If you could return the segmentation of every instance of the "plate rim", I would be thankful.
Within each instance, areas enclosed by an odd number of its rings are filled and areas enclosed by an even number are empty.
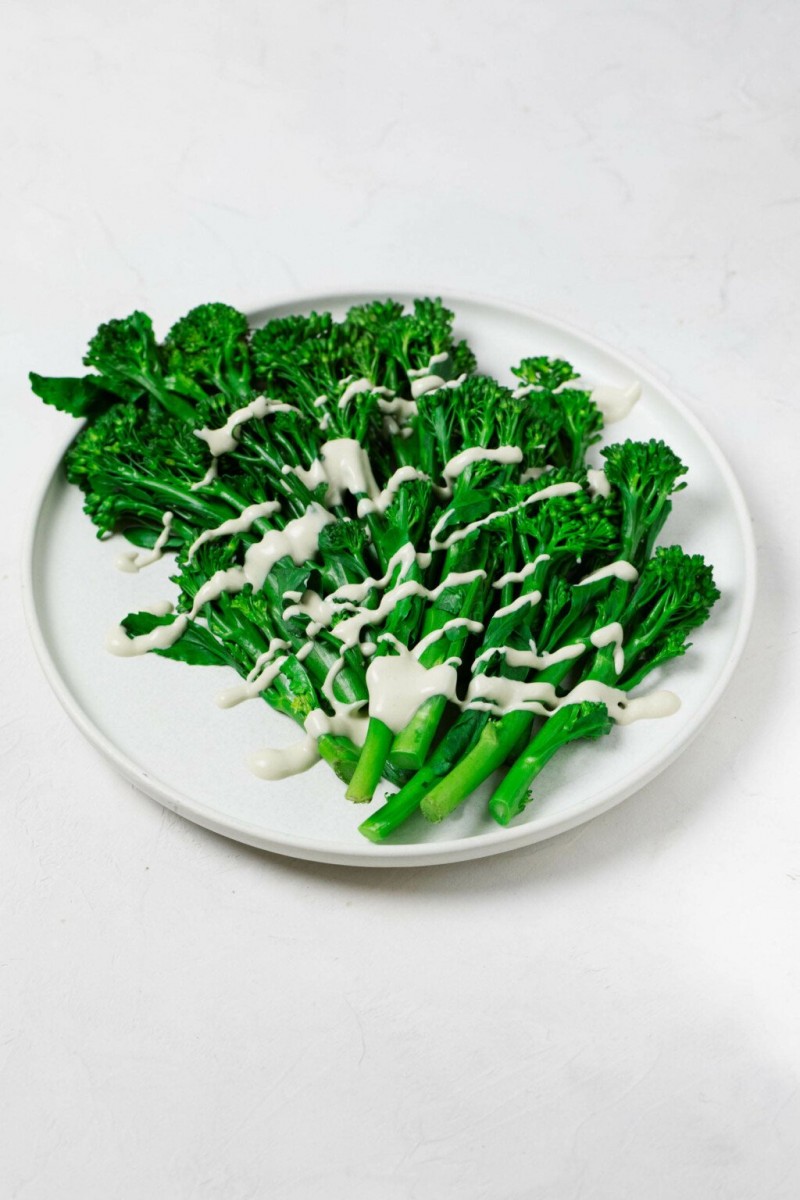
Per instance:
[[[537,309],[487,294],[437,288],[411,291],[406,287],[327,290],[275,299],[269,303],[243,309],[251,320],[292,306],[299,310],[390,297],[406,304],[420,295],[437,295],[458,314],[459,303],[482,306],[530,320],[580,340],[616,362],[663,395],[704,444],[728,488],[744,552],[742,566],[743,590],[741,611],[731,651],[715,683],[700,708],[691,727],[678,734],[643,768],[635,768],[612,787],[606,787],[587,808],[586,803],[529,823],[447,841],[377,845],[364,838],[364,846],[348,850],[339,842],[291,834],[270,834],[251,822],[233,821],[202,802],[198,802],[133,762],[90,718],[72,692],[51,654],[37,611],[35,576],[37,543],[40,520],[52,488],[58,484],[64,454],[76,435],[75,426],[36,486],[29,509],[22,549],[22,597],[27,628],[44,676],[66,713],[83,735],[131,784],[170,811],[221,836],[273,853],[297,859],[349,867],[419,867],[473,860],[508,852],[543,841],[589,821],[623,802],[668,768],[698,735],[721,699],[741,659],[752,626],[757,588],[757,555],[751,517],[740,483],[714,437],[691,409],[649,363],[629,355],[570,322]]]

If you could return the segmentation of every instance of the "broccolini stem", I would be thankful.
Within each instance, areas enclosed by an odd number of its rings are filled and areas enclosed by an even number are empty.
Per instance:
[[[447,705],[447,698],[443,696],[433,696],[423,703],[414,715],[407,726],[396,736],[391,747],[390,758],[393,765],[405,770],[419,770],[425,761]]]
[[[318,739],[317,747],[321,756],[331,767],[339,779],[346,783],[350,782],[356,767],[359,757],[359,750],[348,738],[338,735],[324,734]]]
[[[379,809],[368,817],[359,827],[359,832],[372,841],[378,843],[383,841],[417,811],[423,798],[428,790],[443,775],[442,767],[434,762],[424,767]]]
[[[405,770],[419,770],[425,762],[445,711],[447,702],[443,695],[429,698],[418,710],[405,728],[394,739],[390,755],[393,765]],[[429,608],[422,630],[422,638],[439,630],[456,616],[462,618],[474,618],[484,612],[486,583],[482,577],[464,587],[461,606],[456,614],[439,607]],[[471,635],[465,632],[453,638],[441,637],[421,654],[420,661],[427,669],[437,666],[455,656],[460,656]],[[442,570],[442,577],[469,564],[470,569],[487,567],[488,548],[485,544],[478,547],[470,545],[468,554],[459,545],[458,552],[449,551]]]
[[[550,718],[541,728],[529,744],[527,748],[514,763],[491,797],[489,803],[489,811],[494,820],[505,826],[524,809],[531,797],[530,786],[534,779],[563,743],[552,737],[550,727],[554,718]]]
[[[497,769],[503,764],[515,744],[531,725],[533,717],[529,712],[515,711],[507,714],[498,720],[488,722],[477,742],[469,752],[444,779],[440,780],[421,800],[422,812],[429,821],[438,822],[448,815]]]
[[[383,773],[384,766],[393,737],[393,731],[379,719],[372,716],[369,721],[366,739],[346,794],[347,799],[357,803],[367,802],[371,799]]]
[[[372,841],[380,842],[407,820],[418,808],[423,797],[435,784],[447,774],[454,762],[470,749],[488,720],[486,713],[475,710],[465,711],[442,740],[427,763],[374,813],[359,828],[361,833]],[[392,767],[390,758],[386,767]]]

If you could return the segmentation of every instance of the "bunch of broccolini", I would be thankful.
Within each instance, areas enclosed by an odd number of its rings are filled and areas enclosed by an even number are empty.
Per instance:
[[[122,653],[146,650],[196,665],[228,665],[243,679],[234,699],[259,696],[303,727],[306,766],[322,756],[346,784],[351,801],[370,802],[384,777],[400,787],[359,826],[365,836],[381,842],[418,809],[432,822],[443,819],[499,767],[507,770],[488,804],[491,817],[504,826],[524,809],[539,771],[564,744],[607,734],[613,723],[670,711],[670,702],[630,701],[629,694],[653,669],[686,652],[688,635],[705,621],[718,595],[709,565],[673,546],[655,548],[687,468],[663,442],[625,442],[604,446],[604,472],[588,468],[587,452],[601,437],[604,416],[567,362],[527,357],[514,370],[514,387],[476,373],[475,356],[453,333],[453,315],[437,300],[424,299],[408,311],[392,300],[357,305],[339,322],[327,313],[280,317],[253,331],[244,315],[224,304],[201,305],[177,322],[160,343],[142,312],[102,325],[88,346],[83,378],[30,378],[41,399],[86,421],[65,458],[68,478],[81,488],[99,537],[118,531],[143,550],[174,552],[177,595],[171,613],[134,612],[123,620]]]

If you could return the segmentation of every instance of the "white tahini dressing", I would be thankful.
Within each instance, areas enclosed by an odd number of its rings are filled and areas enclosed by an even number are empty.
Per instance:
[[[164,548],[169,538],[174,515],[171,511],[167,511],[163,514],[162,521],[163,528],[151,550],[127,551],[120,554],[116,561],[117,569],[127,573],[135,573],[147,566],[159,560],[163,556]]]
[[[453,700],[458,676],[455,667],[447,663],[428,668],[423,666],[415,653],[396,642],[397,654],[374,657],[367,670],[366,678],[369,695],[369,716],[380,720],[396,733],[403,729],[426,700],[434,696],[443,695]]]
[[[472,465],[478,462],[485,461],[508,465],[516,464],[522,462],[523,456],[521,449],[516,446],[502,446],[494,449],[477,447],[465,450],[456,455],[445,464],[443,474],[446,483],[450,484]]]
[[[641,396],[641,383],[635,381],[626,388],[621,388],[605,385],[591,388],[591,398],[600,410],[606,425],[618,422],[627,416]]]
[[[331,507],[342,504],[345,493],[373,498],[380,496],[378,487],[373,475],[370,460],[365,450],[355,438],[337,438],[325,442],[321,448],[320,458],[314,461],[310,468],[292,467],[283,469],[296,474],[312,491],[322,483],[327,483],[325,505]]]
[[[537,570],[538,567],[542,562],[549,561],[551,556],[548,554],[544,553],[539,555],[526,565],[519,571],[508,572],[495,581],[492,586],[498,590],[509,584],[517,582],[522,582]]]
[[[509,604],[496,610],[492,615],[492,619],[499,619],[517,612],[528,606],[535,606],[541,601],[542,593],[536,589],[530,592],[522,594]]]
[[[556,651],[537,653],[535,643],[531,638],[529,643],[532,648],[528,651],[505,647],[497,648],[497,653],[503,653],[507,664],[511,667],[523,667],[536,670],[543,670],[559,663],[576,659],[584,653],[585,647],[583,643],[574,643],[566,645]]]
[[[218,463],[217,458],[212,458],[211,463],[202,479],[201,479],[190,486],[190,491],[196,491],[206,486],[215,480],[218,474]]]
[[[417,379],[430,375],[434,367],[442,364],[448,360],[449,354],[446,350],[432,355],[425,366],[411,369],[407,372],[409,379]]]
[[[241,532],[247,532],[256,520],[262,517],[268,516],[280,511],[281,505],[276,501],[265,501],[245,507],[239,516],[227,520],[217,527],[203,531],[190,546],[187,555],[187,561],[191,560],[198,548],[209,541]]]
[[[587,472],[589,493],[591,497],[599,496],[604,498],[610,496],[611,485],[603,469],[588,468]]]
[[[250,769],[258,778],[274,781],[289,777],[307,771],[321,759],[315,737],[308,734],[300,741],[287,747],[279,748],[264,748],[252,754],[247,761]]]
[[[389,479],[385,487],[373,497],[364,496],[358,501],[357,510],[357,516],[361,518],[372,513],[384,514],[390,506],[398,490],[404,483],[419,480],[427,481],[429,477],[414,467],[404,466],[397,469]]]
[[[607,578],[616,578],[624,582],[634,583],[638,578],[638,571],[632,564],[624,560],[618,560],[589,574],[579,581],[575,586],[585,586]]]
[[[340,620],[330,632],[342,643],[344,650],[354,647],[358,644],[362,630],[369,625],[381,624],[400,603],[414,596],[435,600],[446,590],[473,582],[486,575],[483,570],[479,569],[467,572],[452,572],[436,587],[430,590],[417,581],[402,582],[384,594],[379,604],[373,609],[359,607],[352,616]]]
[[[553,685],[548,683],[514,681],[506,678],[482,675],[472,679],[464,707],[474,708],[500,716],[515,711],[526,711],[546,718],[565,706],[586,701],[605,704],[612,720],[619,724],[630,724],[641,719],[656,719],[672,715],[680,708],[680,700],[673,692],[657,691],[638,697],[629,697],[625,691],[593,680],[587,680],[578,684],[563,697],[559,698]]]
[[[229,708],[256,697],[269,686],[277,676],[287,659],[287,654],[280,655],[280,650],[290,650],[289,643],[282,639],[272,638],[267,650],[260,655],[247,677],[245,681],[233,685],[220,692],[215,700],[220,708]]]
[[[511,515],[530,505],[555,496],[566,496],[581,491],[581,485],[572,481],[547,486],[509,509],[496,511],[483,518],[473,521],[450,534],[443,540],[439,540],[439,535],[449,514],[447,511],[434,527],[431,533],[430,545],[432,550],[448,548],[457,542],[464,539],[477,529],[505,516]]]
[[[211,453],[215,458],[232,451],[237,445],[235,431],[241,425],[254,418],[262,418],[271,413],[280,412],[298,412],[297,407],[261,396],[230,414],[223,426],[214,429],[206,427],[194,431],[195,436],[206,442]]]
[[[418,658],[432,645],[447,634],[450,630],[461,628],[470,633],[479,633],[483,631],[484,627],[483,623],[468,618],[458,617],[447,621],[439,628],[424,636],[413,648],[414,655]]]
[[[272,568],[282,557],[289,556],[299,566],[316,555],[321,530],[335,519],[325,510],[313,501],[304,515],[289,522],[283,530],[268,531],[260,541],[250,546],[246,552],[243,567],[236,566],[215,572],[201,587],[197,592],[190,615],[194,620],[205,603],[215,599],[224,592],[234,593],[240,591],[249,583],[255,591],[259,591]]]
[[[166,649],[178,640],[188,626],[189,620],[187,614],[179,615],[171,624],[156,626],[148,633],[130,637],[122,625],[117,625],[110,630],[106,639],[106,647],[109,652],[120,657],[135,657],[157,649]]]
[[[393,394],[390,389],[376,386],[368,378],[360,378],[349,383],[338,402],[338,407],[341,409],[347,406],[357,395],[369,392],[375,392],[382,396],[392,396]]]

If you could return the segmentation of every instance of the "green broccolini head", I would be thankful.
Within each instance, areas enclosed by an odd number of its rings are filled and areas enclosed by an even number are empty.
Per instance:
[[[185,377],[223,392],[237,402],[246,398],[249,393],[250,370],[247,317],[232,306],[221,303],[208,303],[194,308],[172,326],[164,342],[164,353],[168,371],[179,378]]]
[[[325,591],[330,593],[343,583],[351,582],[355,579],[362,580],[370,576],[364,557],[369,540],[369,534],[363,522],[356,520],[339,520],[324,527],[319,536],[319,555],[321,563],[318,569],[325,580]]]
[[[409,541],[415,544],[422,541],[429,523],[429,514],[435,503],[435,496],[432,483],[426,480],[412,480],[404,483],[397,489],[384,515],[385,524],[391,529],[392,553],[401,545]]]
[[[354,345],[365,337],[374,343],[403,316],[403,304],[388,299],[384,301],[378,300],[354,306],[349,309],[343,323],[343,328]]]
[[[369,539],[368,531],[361,521],[344,519],[333,522],[324,526],[320,532],[318,545],[320,555],[326,557],[336,557],[345,554],[360,555],[368,543]]]
[[[576,378],[577,374],[569,363],[564,360],[551,358],[544,356],[526,358],[521,361],[518,367],[512,369],[512,373],[521,380],[522,384],[544,391],[551,392],[560,387],[565,383]]]
[[[524,402],[514,399],[512,392],[487,376],[474,375],[468,377],[456,387],[441,388],[422,394],[417,401],[418,420],[423,431],[432,437],[437,448],[436,471],[441,472],[447,461],[465,449],[478,448],[493,448],[516,445],[526,414]],[[475,473],[477,464],[469,468],[471,475]]]
[[[318,340],[326,341],[330,337],[334,322],[330,312],[317,313],[313,312],[307,315],[300,315],[275,318],[253,332],[251,340],[251,349],[255,366],[259,372],[273,361],[282,361],[303,353],[310,344]]]
[[[518,529],[528,542],[532,557],[545,552],[554,558],[570,557],[582,565],[586,559],[595,557],[611,562],[619,553],[619,521],[615,506],[601,499],[593,500],[584,490],[569,496],[552,498],[520,511],[516,517]]]
[[[622,556],[636,565],[644,563],[650,556],[656,540],[671,510],[670,496],[687,485],[677,482],[688,470],[675,453],[662,441],[652,439],[646,442],[635,442],[630,440],[603,448],[601,452],[606,461],[605,474],[612,487],[617,489],[622,508]]]
[[[413,305],[413,312],[397,316],[392,322],[387,322],[376,337],[377,346],[387,359],[394,359],[401,369],[401,373],[393,372],[396,382],[402,382],[409,373],[427,367],[432,357],[449,351],[453,343],[453,333],[452,329],[454,314],[443,305],[441,299],[416,299]]]
[[[136,311],[126,318],[111,320],[101,325],[91,340],[83,360],[86,365],[93,367],[103,376],[104,385],[124,398],[135,398],[145,391],[153,393],[160,390],[163,365],[150,318],[144,312]]]
[[[204,476],[207,463],[207,450],[188,425],[159,411],[155,404],[140,401],[117,405],[100,414],[81,431],[66,455],[67,478],[82,488],[86,495],[85,508],[103,535],[122,525],[132,524],[159,529],[163,512],[174,509],[189,518],[213,525],[231,514],[204,491],[203,495],[191,491],[192,486]]]
[[[627,689],[634,686],[652,669],[686,652],[686,637],[706,621],[720,594],[713,577],[713,571],[701,555],[688,555],[679,546],[657,547],[652,558],[645,564],[620,620],[626,632],[625,650],[626,664],[621,684]]]
[[[281,318],[254,332],[251,343],[251,352],[259,385],[269,394],[301,406],[323,432],[326,438],[353,437],[364,441],[376,418],[378,398],[369,392],[351,392],[344,405],[339,405],[350,384],[356,381],[359,368],[354,353],[352,336],[326,314],[313,314],[307,318]],[[307,337],[301,337],[303,326],[310,332]]]
[[[574,389],[565,389],[552,395],[550,399],[558,414],[556,443],[552,448],[550,461],[563,464],[576,469],[583,464],[589,447],[599,441],[603,427],[603,416],[588,392]]]
[[[462,339],[451,347],[448,360],[449,374],[453,379],[458,378],[462,375],[470,375],[475,372],[478,360],[466,341]]]
[[[628,622],[637,622],[638,636],[653,636],[669,631],[680,630],[686,635],[706,621],[720,594],[713,577],[713,570],[700,554],[690,555],[685,553],[680,546],[657,547],[652,557],[644,566],[630,600]]]
[[[206,448],[187,425],[136,402],[129,402],[108,409],[83,429],[67,453],[66,462],[69,481],[82,486],[98,473],[115,473],[119,467],[131,466],[144,473],[167,480],[178,479],[193,483],[205,473],[207,456]]]

